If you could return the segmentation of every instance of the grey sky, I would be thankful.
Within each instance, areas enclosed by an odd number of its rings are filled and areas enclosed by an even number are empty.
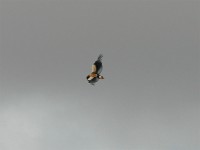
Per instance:
[[[199,79],[200,73],[199,69],[200,31],[200,1],[121,1],[116,2],[112,1],[28,1],[10,0],[0,2],[0,116],[0,150],[7,150],[130,150],[195,150],[200,149],[199,89],[200,84]],[[85,76],[90,72],[92,64],[100,53],[104,54],[103,61],[104,69],[102,73],[105,79],[97,83],[95,87],[88,84]]]

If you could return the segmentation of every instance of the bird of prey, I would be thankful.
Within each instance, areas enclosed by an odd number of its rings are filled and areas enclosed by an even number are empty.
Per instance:
[[[97,83],[99,79],[103,79],[105,78],[101,75],[100,74],[102,71],[103,67],[102,63],[102,59],[103,55],[101,54],[100,54],[95,62],[92,66],[92,71],[86,78],[89,84],[90,83],[91,85],[95,85],[96,81]]]

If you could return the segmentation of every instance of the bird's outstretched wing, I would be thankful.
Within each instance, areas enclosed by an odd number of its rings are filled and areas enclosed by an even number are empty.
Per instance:
[[[99,61],[103,61],[102,60],[103,55],[101,54],[99,55],[97,60]]]
[[[101,54],[100,54],[97,59],[93,65],[96,66],[96,73],[99,74],[102,72],[103,67],[102,63],[102,59],[103,55]]]

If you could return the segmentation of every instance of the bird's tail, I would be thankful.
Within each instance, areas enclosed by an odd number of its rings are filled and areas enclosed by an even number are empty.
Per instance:
[[[103,56],[101,53],[98,57],[98,60],[101,61]]]

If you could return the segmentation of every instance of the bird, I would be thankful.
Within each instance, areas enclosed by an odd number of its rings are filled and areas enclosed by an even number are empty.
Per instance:
[[[98,79],[103,79],[105,78],[101,75],[100,75],[103,69],[102,60],[103,55],[101,54],[100,54],[97,59],[92,66],[92,70],[90,74],[89,75],[88,74],[86,78],[89,84],[90,83],[92,85],[96,85],[94,84],[100,80]]]

